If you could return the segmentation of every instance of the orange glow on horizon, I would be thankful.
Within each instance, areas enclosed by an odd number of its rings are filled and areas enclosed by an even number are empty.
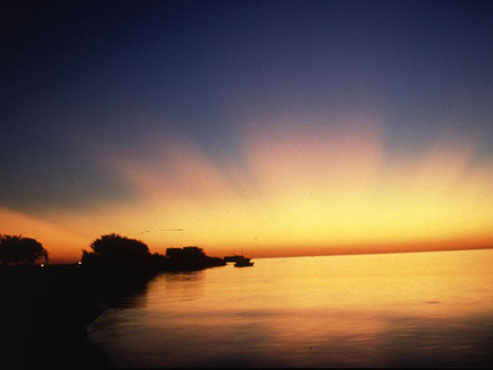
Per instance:
[[[87,242],[83,236],[77,234],[66,227],[61,227],[55,224],[38,218],[5,208],[0,207],[0,216],[1,234],[19,235],[36,238],[48,251],[50,260],[68,262],[80,257],[80,252],[82,248],[86,248]]]
[[[147,161],[121,157],[107,159],[108,166],[121,172],[135,190],[136,198],[115,206],[72,212],[61,210],[43,215],[43,221],[3,210],[0,214],[4,233],[14,232],[41,238],[51,255],[78,258],[81,250],[103,233],[116,232],[147,242],[152,251],[163,252],[170,246],[199,245],[209,254],[221,256],[242,251],[252,257],[384,252],[417,250],[479,248],[493,246],[493,219],[491,210],[493,205],[493,160],[474,161],[474,145],[465,139],[440,141],[420,153],[389,154],[386,150],[384,133],[376,124],[354,125],[335,128],[320,127],[281,129],[272,128],[241,133],[242,143],[238,149],[238,159],[217,161],[189,143],[164,142],[157,146],[151,159]]]

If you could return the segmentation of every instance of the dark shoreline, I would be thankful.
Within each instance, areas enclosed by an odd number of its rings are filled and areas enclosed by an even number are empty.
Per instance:
[[[77,264],[38,266],[0,266],[0,279],[4,293],[2,310],[6,323],[3,328],[3,342],[7,343],[5,367],[11,369],[28,369],[41,367],[79,369],[108,369],[113,367],[103,350],[89,340],[87,330],[88,326],[102,314],[109,307],[116,306],[122,301],[143,292],[146,288],[148,282],[160,273],[201,270],[205,268],[224,265],[215,263],[210,265],[190,266],[169,266],[165,268],[118,268],[107,266],[103,269],[85,267]]]
[[[6,303],[2,310],[7,319],[7,326],[3,333],[4,338],[3,342],[8,342],[6,369],[27,369],[43,367],[53,368],[106,369],[111,368],[110,362],[104,352],[88,340],[87,327],[109,307],[123,297],[137,293],[151,279],[150,275],[140,278],[134,275],[124,279],[115,275],[107,280],[107,274],[103,275],[82,269],[74,265],[56,265],[43,268],[36,266],[1,267],[0,273]],[[120,284],[115,286],[118,279]]]
[[[7,348],[4,358],[5,368],[17,369],[46,367],[51,368],[78,368],[105,369],[111,367],[105,354],[87,339],[87,326],[97,318],[105,309],[104,298],[96,291],[91,290],[87,274],[72,265],[42,268],[38,266],[24,267],[0,267],[0,273],[5,302],[2,308],[6,323],[2,335]]]

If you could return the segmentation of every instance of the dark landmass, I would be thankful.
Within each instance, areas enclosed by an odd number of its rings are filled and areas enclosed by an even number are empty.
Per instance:
[[[42,367],[72,369],[104,369],[112,367],[102,350],[88,340],[86,328],[93,321],[107,308],[118,304],[122,299],[142,292],[150,280],[158,274],[170,271],[189,271],[225,265],[224,259],[207,256],[200,248],[194,247],[168,249],[166,256],[155,254],[140,258],[111,258],[86,252],[82,264],[62,265],[32,265],[0,266],[0,276],[3,294],[2,305],[2,334],[4,346],[3,368],[10,369],[38,368]]]
[[[105,354],[87,340],[86,328],[106,307],[101,288],[94,288],[94,279],[81,269],[70,265],[55,265],[43,268],[36,266],[4,266],[0,268],[0,277],[4,294],[2,302],[3,339],[4,353],[2,364],[7,369],[40,368],[109,368]]]

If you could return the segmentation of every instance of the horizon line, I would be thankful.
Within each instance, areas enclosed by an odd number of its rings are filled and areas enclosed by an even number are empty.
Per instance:
[[[267,256],[249,257],[252,259],[264,259],[287,258],[316,257],[327,257],[365,255],[392,254],[419,253],[442,252],[456,252],[463,251],[480,250],[493,249],[493,246],[483,246],[479,247],[474,247],[466,248],[468,247],[452,248],[436,248],[425,250],[410,249],[406,250],[392,251],[391,250],[385,251],[372,251],[364,252],[366,251],[350,252],[340,252],[321,254],[290,255],[280,256]],[[54,262],[48,264],[53,265],[61,265],[72,264],[77,263],[80,259],[69,260],[72,262],[65,259],[54,259]],[[227,254],[220,258],[227,256]],[[215,255],[214,257],[219,257]]]

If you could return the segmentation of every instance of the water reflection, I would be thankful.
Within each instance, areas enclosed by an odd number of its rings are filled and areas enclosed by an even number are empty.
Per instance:
[[[104,300],[104,304],[113,309],[119,309],[126,308],[131,309],[144,307],[148,304],[149,294],[150,282],[143,281],[136,282],[133,284],[124,284],[122,289],[118,289],[117,282],[112,281],[103,291]]]
[[[135,307],[123,307],[105,314],[91,327],[91,338],[104,346],[119,367],[199,366],[204,367],[294,367],[415,366],[488,366],[493,362],[489,349],[493,343],[493,277],[489,267],[493,259],[493,251],[458,252],[387,255],[276,259],[257,260],[253,269],[236,269],[231,266],[186,274],[162,274],[148,285],[146,305]]]

